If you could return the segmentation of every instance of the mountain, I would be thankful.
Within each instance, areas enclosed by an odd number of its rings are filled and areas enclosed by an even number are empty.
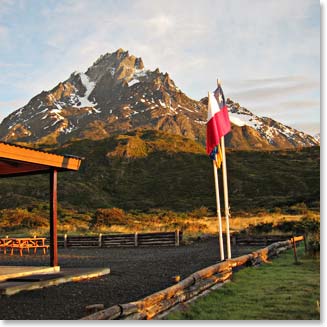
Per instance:
[[[106,138],[114,134],[137,129],[151,129],[160,130],[171,134],[180,135],[199,142],[205,145],[206,129],[205,123],[207,114],[206,98],[199,101],[190,98],[178,88],[168,73],[162,73],[157,69],[153,71],[145,69],[142,59],[131,55],[126,51],[119,49],[115,52],[102,55],[85,73],[75,72],[65,81],[61,82],[50,91],[44,91],[34,97],[24,106],[15,111],[3,120],[0,126],[0,139],[6,141],[32,143],[40,145],[62,144],[70,140],[87,139],[97,140]],[[311,136],[284,125],[270,118],[259,117],[229,99],[227,103],[233,124],[232,131],[226,138],[226,145],[231,148],[246,149],[261,149],[290,148],[316,145],[320,143]]]

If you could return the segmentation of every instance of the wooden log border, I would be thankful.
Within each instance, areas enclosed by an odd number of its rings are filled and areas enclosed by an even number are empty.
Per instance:
[[[91,247],[98,247],[102,248],[111,247],[137,247],[160,246],[179,246],[182,241],[183,233],[182,231],[177,230],[173,232],[134,233],[128,234],[101,234],[94,236],[78,236],[72,235],[72,236],[65,234],[58,237],[58,246],[66,248]]]
[[[233,273],[233,269],[246,266],[254,266],[267,260],[292,247],[293,242],[299,242],[304,240],[303,236],[298,236],[287,240],[276,242],[264,248],[258,250],[246,255],[224,261],[195,272],[185,279],[176,284],[137,301],[124,304],[118,304],[82,318],[81,320],[140,320],[144,319],[148,320],[169,309],[178,304],[189,300],[215,285],[221,283],[223,283],[231,278]]]

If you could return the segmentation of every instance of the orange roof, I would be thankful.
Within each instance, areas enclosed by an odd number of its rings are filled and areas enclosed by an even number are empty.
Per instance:
[[[81,163],[81,158],[67,155],[60,155],[16,145],[3,142],[0,142],[0,177],[4,177],[22,175],[33,174],[47,172],[55,168],[59,171],[71,170],[76,172],[79,168]]]

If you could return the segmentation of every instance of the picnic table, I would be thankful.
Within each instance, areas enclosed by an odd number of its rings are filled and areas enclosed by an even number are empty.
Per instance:
[[[46,254],[46,252],[49,247],[50,246],[45,244],[46,238],[40,237],[34,237],[32,238],[1,238],[0,241],[0,249],[2,248],[4,252],[5,255],[7,251],[7,249],[10,249],[10,255],[14,255],[14,249],[18,249],[21,257],[23,255],[23,251],[25,248],[28,254],[31,250],[29,249],[34,249],[34,254],[36,254],[38,248],[43,250],[43,254]]]

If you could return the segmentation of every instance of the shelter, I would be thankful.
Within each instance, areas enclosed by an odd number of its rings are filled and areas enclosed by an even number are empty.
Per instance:
[[[0,178],[5,178],[19,176],[38,174],[49,174],[50,180],[49,184],[50,190],[50,266],[54,267],[58,266],[58,255],[57,232],[57,173],[63,171],[76,171],[79,169],[82,159],[75,156],[65,155],[60,155],[4,142],[0,142]]]

